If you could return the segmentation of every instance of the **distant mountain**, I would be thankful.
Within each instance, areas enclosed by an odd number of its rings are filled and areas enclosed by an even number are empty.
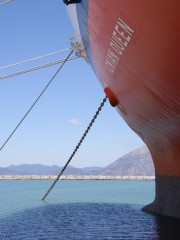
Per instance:
[[[137,149],[125,155],[111,164],[105,168],[100,172],[100,175],[119,176],[151,176],[155,175],[153,162],[150,154],[146,146],[144,146],[142,147]]]
[[[56,165],[48,166],[43,165],[39,164],[24,164],[22,165],[12,165],[6,168],[1,168],[0,170],[0,174],[18,175],[58,175],[62,168]],[[66,175],[83,175],[81,169],[70,166],[68,166],[64,173]]]
[[[154,168],[152,159],[150,154],[146,146],[137,149],[125,155],[108,166],[106,168],[96,167],[77,168],[72,166],[70,166],[65,170],[64,175],[96,175],[123,176],[127,175],[128,176],[150,176],[154,175]],[[0,175],[58,175],[62,168],[56,165],[51,166],[47,166],[39,164],[24,164],[22,165],[16,165],[18,166],[13,165],[4,168],[0,167]]]
[[[62,169],[62,168],[56,165],[48,166],[43,165],[39,164],[24,164],[22,165],[12,165],[8,167],[2,168],[0,168],[0,175],[58,175]],[[64,171],[64,175],[97,175],[103,168],[98,167],[94,167],[78,168],[72,166],[68,166],[66,170]]]
[[[0,167],[0,175],[13,175],[17,174],[13,171],[9,170],[9,168],[7,167],[4,168]]]
[[[101,167],[84,167],[86,168],[81,168],[81,169],[85,175],[99,175],[99,173],[104,169]]]
[[[33,175],[37,175],[41,174],[43,175],[47,175],[51,173],[52,174],[57,174],[59,172],[60,168],[56,165],[50,166],[46,166],[39,164],[24,164],[22,165],[12,165],[8,167],[8,170],[20,175],[26,175],[30,174]]]

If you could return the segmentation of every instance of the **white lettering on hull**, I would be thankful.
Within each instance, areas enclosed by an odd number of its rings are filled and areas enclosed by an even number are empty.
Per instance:
[[[114,28],[112,35],[106,55],[104,63],[106,68],[112,75],[115,73],[117,66],[119,63],[121,59],[121,56],[123,56],[124,52],[126,49],[131,39],[134,32],[134,30],[127,25],[122,19],[118,18],[118,19]]]

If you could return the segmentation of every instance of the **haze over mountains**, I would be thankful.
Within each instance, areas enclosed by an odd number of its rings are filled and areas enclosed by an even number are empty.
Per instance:
[[[97,167],[75,168],[77,167],[70,166],[65,170],[64,175],[94,175],[117,176],[154,176],[154,167],[152,159],[150,154],[146,146],[142,147],[137,149],[125,155],[114,162],[105,168]],[[38,164],[25,164],[21,165],[12,165],[8,167],[2,168],[0,166],[0,175],[58,175],[62,168],[56,165],[50,166],[46,166]]]

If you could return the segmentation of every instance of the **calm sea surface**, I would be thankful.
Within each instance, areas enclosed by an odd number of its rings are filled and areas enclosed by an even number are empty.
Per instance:
[[[40,200],[53,182],[47,180],[35,181],[25,181],[5,180],[0,182],[0,239],[22,239],[43,240],[64,239],[68,240],[75,239],[79,240],[90,239],[104,239],[108,240],[113,239],[147,239],[151,240],[158,239],[180,239],[180,221],[165,217],[158,217],[141,211],[142,206],[151,202],[154,198],[154,181],[130,181],[126,180],[96,181],[82,181],[78,180],[74,181],[59,181],[44,203]]]

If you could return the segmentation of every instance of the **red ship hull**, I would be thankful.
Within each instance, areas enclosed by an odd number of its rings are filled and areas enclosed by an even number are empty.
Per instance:
[[[155,167],[156,181],[156,196],[154,202],[143,209],[155,213],[180,218],[180,95],[179,91],[180,87],[180,58],[179,60],[180,50],[179,43],[180,1],[172,0],[140,0],[136,1],[132,0],[104,0],[102,1],[93,0],[89,1],[82,1],[76,6],[82,39],[90,62],[101,84],[108,96],[110,101],[115,105],[118,112],[126,122],[142,139],[146,144],[149,149],[153,159]],[[86,17],[87,21],[83,21]]]

